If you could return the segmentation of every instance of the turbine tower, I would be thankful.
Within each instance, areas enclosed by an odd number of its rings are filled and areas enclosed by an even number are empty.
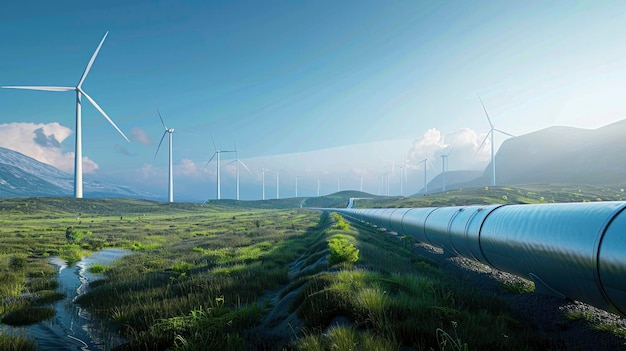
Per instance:
[[[262,169],[262,200],[265,200],[265,173],[266,169]]]
[[[298,195],[298,182],[299,178],[303,178],[308,176],[296,176],[295,179],[295,196],[297,199]]]
[[[424,163],[424,195],[426,195],[428,191],[427,176],[427,164],[429,164],[434,167],[434,166],[431,161],[427,158],[426,158],[416,164],[419,164]]]
[[[280,174],[280,170],[274,170],[274,171],[276,174],[276,199],[278,199],[280,198],[279,191],[279,184]]]
[[[89,62],[78,83],[75,87],[47,86],[2,86],[2,88],[33,90],[59,92],[72,91],[76,91],[76,102],[75,159],[74,166],[75,198],[83,198],[82,155],[82,138],[81,99],[83,95],[108,121],[129,143],[130,141],[126,136],[103,110],[82,88],[82,86],[92,66],[99,51],[109,32],[107,31],[96,49]]]
[[[400,195],[404,197],[403,179],[405,184],[406,182],[407,184],[407,170],[406,159],[404,165],[400,167]]]
[[[215,151],[211,157],[208,161],[204,168],[206,168],[213,159],[214,158],[216,158],[217,166],[216,164],[217,176],[217,183],[216,181],[217,189],[217,200],[221,200],[221,182],[220,177],[221,179],[220,157],[221,153],[237,152],[234,150],[223,150],[217,149],[212,135],[211,133],[211,138]]]
[[[495,132],[497,132],[513,137],[515,136],[501,130],[495,128],[489,116],[482,99],[478,96],[486,116],[490,125],[490,130],[485,137],[477,150],[477,151],[481,149],[488,137],[491,135],[491,157],[492,173],[492,177],[491,186],[496,186],[496,177],[495,156],[495,152],[494,150],[495,144],[494,140]]]
[[[173,201],[173,163],[172,159],[173,149],[173,138],[174,128],[168,128],[165,124],[163,120],[159,110],[157,106],[155,106],[159,117],[163,126],[165,130],[163,134],[154,156],[155,160],[161,145],[166,135],[166,134],[170,134],[168,139],[169,143],[169,167],[168,188],[168,200],[171,204]]]

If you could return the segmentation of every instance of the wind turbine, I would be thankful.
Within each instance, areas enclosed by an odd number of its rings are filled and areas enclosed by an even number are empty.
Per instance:
[[[492,178],[491,185],[494,186],[496,185],[496,178],[495,157],[495,153],[494,149],[495,145],[494,140],[495,132],[497,132],[513,137],[515,136],[501,130],[495,128],[489,116],[482,99],[478,96],[486,116],[490,125],[490,130],[485,137],[477,150],[478,151],[480,150],[489,136],[491,135],[491,156],[492,174]]]
[[[263,168],[261,173],[262,175],[262,200],[265,200],[265,172],[269,170],[270,169],[267,169]]]
[[[309,176],[296,176],[295,179],[295,196],[297,199],[298,195],[298,179],[301,178],[305,178]]]
[[[442,161],[442,192],[446,192],[446,180],[445,176],[446,170],[446,166],[448,162],[448,157],[451,153],[453,151],[455,144],[456,146],[456,140],[447,154],[443,154],[441,155]]]
[[[99,51],[109,32],[107,31],[96,49],[89,62],[78,83],[75,87],[47,86],[2,86],[2,88],[47,91],[59,92],[72,91],[76,91],[76,123],[74,175],[75,185],[75,198],[83,198],[82,155],[82,131],[81,108],[81,97],[84,96],[109,122],[129,143],[130,141],[126,136],[103,110],[82,88],[82,86],[92,66]]]
[[[320,186],[320,181],[318,177],[317,182],[317,197],[321,196],[320,195],[320,191],[321,187]]]
[[[403,179],[406,184],[408,180],[407,178],[406,159],[405,162],[403,166],[400,166],[400,195],[403,196],[404,196],[403,191],[404,193],[403,186]]]
[[[223,150],[217,149],[212,135],[211,133],[211,138],[215,151],[211,157],[208,161],[204,168],[206,168],[213,159],[214,158],[216,158],[217,166],[216,164],[217,176],[217,200],[221,200],[221,182],[220,178],[221,176],[220,159],[220,155],[221,153],[236,152],[235,150]]]
[[[168,194],[168,199],[171,204],[173,201],[173,161],[172,163],[173,138],[174,128],[168,128],[165,124],[163,120],[159,110],[157,106],[155,106],[159,117],[163,126],[165,130],[163,134],[154,156],[155,160],[161,145],[166,135],[169,134],[169,161]]]
[[[428,191],[427,180],[427,164],[430,164],[434,169],[434,166],[431,161],[427,158],[425,158],[425,159],[417,163],[419,164],[424,163],[424,195],[426,195]]]
[[[235,146],[235,156],[236,156],[235,160],[234,160],[227,164],[235,163],[236,165],[236,199],[240,201],[240,183],[239,178],[240,180],[239,174],[240,176],[239,168],[239,164],[243,165],[246,170],[251,174],[253,174],[252,173],[245,163],[238,158],[238,154],[236,144]]]
[[[273,170],[276,174],[276,199],[279,199],[279,182],[280,172],[282,169],[280,170]]]

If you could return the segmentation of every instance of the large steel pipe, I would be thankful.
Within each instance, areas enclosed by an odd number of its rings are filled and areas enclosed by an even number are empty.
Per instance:
[[[608,311],[626,316],[626,212],[626,202],[594,202],[529,205],[502,205],[426,208],[346,209],[330,209],[353,219],[370,223],[443,249],[447,254],[461,256],[534,281],[537,291],[584,302]]]

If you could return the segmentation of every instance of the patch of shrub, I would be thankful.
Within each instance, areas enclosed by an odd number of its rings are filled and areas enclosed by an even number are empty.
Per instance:
[[[333,237],[328,241],[329,253],[328,263],[332,265],[339,263],[356,263],[359,258],[359,250],[351,243],[347,239],[339,237]]]
[[[45,320],[51,319],[55,314],[54,308],[50,307],[27,307],[25,308],[10,312],[3,316],[1,322],[8,325],[15,326],[23,326],[33,324]]]

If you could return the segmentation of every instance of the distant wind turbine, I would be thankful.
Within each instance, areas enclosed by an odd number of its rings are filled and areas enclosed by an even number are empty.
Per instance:
[[[270,171],[269,169],[263,168],[261,172],[262,178],[262,200],[265,200],[265,173],[266,171]]]
[[[236,157],[235,159],[226,165],[230,164],[235,163],[236,167],[236,199],[240,201],[240,175],[239,166],[242,165],[248,172],[248,173],[252,174],[252,173],[245,163],[238,158],[238,154],[236,144],[235,147],[235,155]]]
[[[434,166],[431,161],[427,158],[425,158],[425,159],[417,163],[419,164],[424,163],[424,195],[426,195],[428,191],[427,176],[427,165],[430,164],[434,169]]]
[[[75,87],[45,86],[2,86],[2,88],[33,90],[59,92],[72,91],[76,91],[76,125],[74,175],[75,177],[75,198],[83,198],[82,155],[82,131],[81,108],[81,97],[84,96],[109,122],[129,143],[130,141],[126,136],[96,102],[82,89],[82,85],[90,70],[100,49],[108,34],[107,31],[96,49],[89,62],[78,83]]]
[[[321,190],[320,181],[318,177],[317,182],[317,197],[321,196],[320,195],[320,188]]]
[[[160,141],[154,156],[155,160],[161,145],[166,135],[169,134],[168,140],[169,142],[169,170],[168,185],[168,199],[171,204],[173,201],[173,163],[172,159],[173,149],[173,138],[174,128],[168,128],[164,122],[157,106],[155,106],[159,117],[163,126],[165,130]]]
[[[445,179],[446,172],[446,168],[448,161],[448,157],[454,149],[455,144],[456,146],[456,141],[446,155],[445,153],[441,155],[442,161],[442,192],[446,192],[446,177]]]
[[[403,196],[404,196],[403,180],[405,184],[406,182],[407,184],[407,170],[406,159],[404,165],[400,167],[400,195]]]
[[[298,195],[298,182],[299,178],[304,178],[308,176],[296,176],[295,179],[295,196],[297,199]]]
[[[496,187],[496,176],[495,157],[495,153],[494,149],[495,145],[494,137],[496,132],[513,137],[515,136],[501,130],[495,128],[489,116],[482,99],[478,96],[486,116],[490,125],[490,130],[485,137],[477,150],[478,152],[482,147],[488,138],[491,134],[491,156],[492,174],[492,178],[491,185]]]
[[[278,199],[280,198],[279,187],[280,181],[279,183],[280,175],[280,171],[282,171],[282,169],[278,170],[273,170],[276,174],[276,198]]]
[[[208,161],[204,168],[206,168],[214,158],[216,158],[217,166],[216,164],[217,176],[217,183],[216,181],[217,189],[217,200],[221,200],[221,182],[220,177],[221,179],[220,157],[221,153],[237,152],[234,150],[221,150],[216,147],[212,134],[211,133],[211,138],[214,148],[215,151],[211,157]]]

